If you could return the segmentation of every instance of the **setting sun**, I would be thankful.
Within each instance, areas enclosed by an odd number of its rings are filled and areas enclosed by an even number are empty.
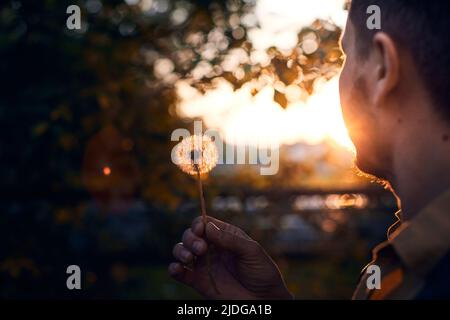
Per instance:
[[[228,143],[243,144],[247,143],[256,145],[279,144],[294,144],[299,142],[309,144],[317,144],[331,138],[337,145],[353,150],[353,146],[349,138],[343,121],[339,103],[338,82],[337,76],[328,81],[320,81],[315,85],[314,92],[306,101],[295,101],[289,104],[286,109],[282,109],[273,99],[274,88],[268,83],[255,97],[251,95],[252,84],[244,85],[241,89],[234,91],[230,85],[223,79],[216,82],[216,88],[202,94],[188,84],[181,82],[177,85],[178,94],[181,99],[178,109],[180,115],[186,117],[201,117],[208,127],[217,129]]]
[[[329,33],[343,27],[347,12],[344,9],[344,1],[329,0],[311,1],[267,1],[258,1],[254,11],[243,19],[244,23],[255,20],[260,23],[249,26],[248,37],[253,49],[248,53],[241,48],[232,48],[220,64],[215,66],[216,70],[222,70],[229,73],[236,82],[246,77],[244,83],[236,88],[229,77],[214,77],[212,66],[205,61],[197,65],[191,75],[191,79],[179,79],[175,85],[179,101],[177,108],[178,115],[185,118],[201,118],[207,127],[218,130],[225,141],[231,144],[247,144],[260,146],[302,143],[312,145],[330,141],[337,146],[353,151],[354,147],[348,136],[342,117],[339,99],[338,78],[339,69],[337,61],[341,53],[336,42],[327,43],[317,35],[321,32]],[[322,55],[323,47],[330,51],[324,73],[317,72],[316,68],[318,56]],[[201,92],[194,86],[198,79],[205,76],[213,78],[212,85]],[[214,46],[220,46],[223,36],[218,28],[209,34],[208,39],[215,42]],[[318,19],[322,21],[322,30],[300,32]],[[246,75],[249,69],[258,66],[262,72],[252,75]],[[276,56],[270,48],[277,48],[283,57]],[[276,99],[277,94],[283,96],[282,101]],[[309,82],[310,88],[307,90],[304,84]],[[205,50],[203,54],[209,57],[209,51]]]

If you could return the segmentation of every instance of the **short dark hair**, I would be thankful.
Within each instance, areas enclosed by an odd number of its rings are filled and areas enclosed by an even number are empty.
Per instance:
[[[377,5],[381,10],[381,31],[386,32],[401,46],[407,49],[416,63],[417,69],[436,106],[449,121],[450,118],[450,0],[352,0],[350,6],[350,20],[356,29],[356,38],[358,50],[361,56],[367,57],[371,46],[372,37],[379,30],[369,30],[366,25],[367,19],[370,15],[366,12],[369,5]]]

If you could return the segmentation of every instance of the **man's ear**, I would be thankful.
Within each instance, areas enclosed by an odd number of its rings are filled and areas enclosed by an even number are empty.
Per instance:
[[[383,32],[377,32],[373,38],[373,54],[375,66],[374,83],[374,101],[375,105],[379,105],[383,103],[387,96],[395,89],[398,84],[400,71],[399,68],[399,51],[391,37]]]

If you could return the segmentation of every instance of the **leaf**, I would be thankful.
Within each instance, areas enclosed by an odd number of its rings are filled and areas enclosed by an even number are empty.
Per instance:
[[[292,84],[298,78],[299,74],[299,68],[294,62],[291,67],[287,67],[287,61],[283,59],[277,58],[275,58],[271,60],[274,66],[274,67],[279,79],[284,83],[288,85]]]
[[[274,101],[278,103],[283,109],[286,109],[288,103],[287,99],[284,94],[278,91],[279,90],[274,90]]]

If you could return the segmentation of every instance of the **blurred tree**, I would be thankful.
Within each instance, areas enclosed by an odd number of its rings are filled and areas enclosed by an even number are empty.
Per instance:
[[[82,9],[82,30],[69,30],[65,27],[66,9],[70,1],[41,1],[31,2],[10,1],[1,6],[0,71],[7,77],[0,100],[2,130],[8,138],[3,140],[1,148],[3,166],[8,169],[2,171],[2,189],[33,193],[66,192],[70,190],[92,190],[94,184],[102,192],[111,193],[114,185],[130,185],[128,193],[139,195],[153,203],[174,208],[184,196],[192,193],[186,186],[188,178],[175,171],[168,158],[172,144],[168,138],[172,129],[184,125],[174,116],[176,99],[174,84],[180,78],[203,90],[214,85],[213,79],[223,77],[237,89],[247,82],[255,82],[255,93],[268,81],[276,83],[275,100],[284,108],[287,104],[285,90],[288,85],[295,84],[310,93],[316,78],[334,76],[342,62],[338,45],[339,29],[327,22],[318,21],[298,34],[299,46],[287,53],[272,47],[264,53],[271,63],[249,59],[255,52],[246,35],[248,29],[257,26],[257,21],[249,18],[255,1],[247,0],[211,1],[133,1],[109,1],[89,0],[76,2]],[[112,136],[103,138],[116,145],[110,151],[97,156],[88,152],[91,140],[103,130],[115,131]],[[116,166],[114,158],[117,152],[122,152],[129,163]],[[314,41],[317,45],[316,51],[306,46],[305,41]],[[105,176],[104,167],[109,167],[110,173]],[[108,141],[99,141],[104,146]]]

